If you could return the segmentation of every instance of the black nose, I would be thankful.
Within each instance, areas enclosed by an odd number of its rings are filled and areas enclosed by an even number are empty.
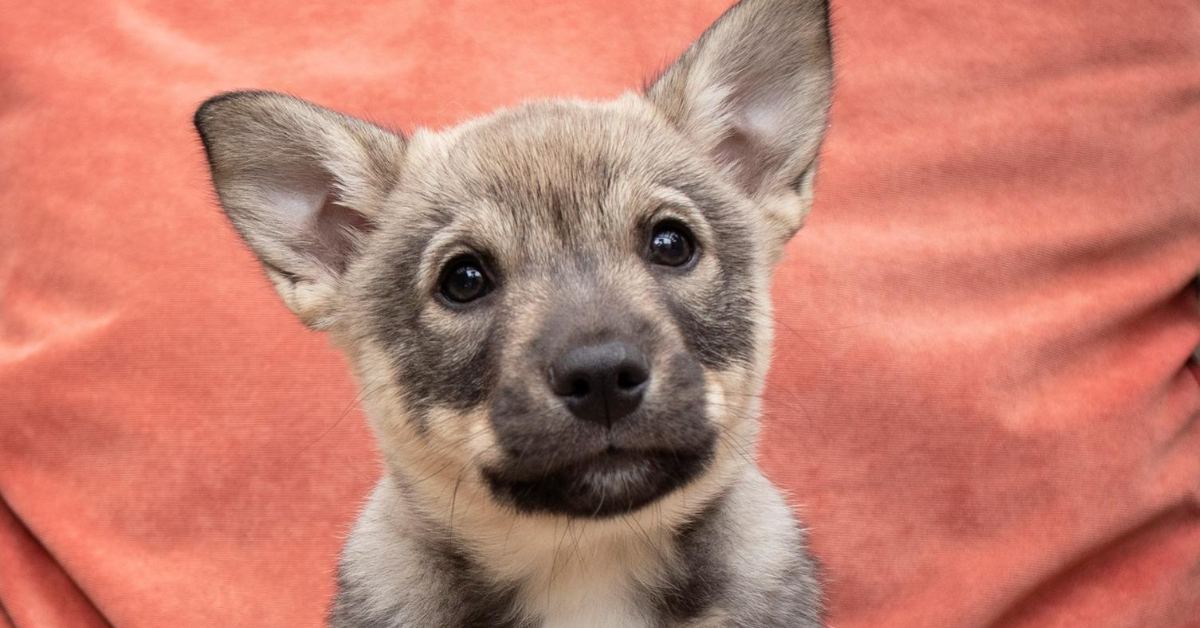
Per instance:
[[[649,366],[643,354],[636,348],[624,342],[612,341],[570,348],[552,363],[549,374],[550,388],[578,418],[610,427],[635,411],[642,399],[650,375]]]

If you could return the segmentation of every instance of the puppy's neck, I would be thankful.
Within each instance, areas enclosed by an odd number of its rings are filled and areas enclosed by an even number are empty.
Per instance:
[[[444,479],[436,492],[432,484],[420,489],[413,479],[392,471],[376,491],[367,518],[376,521],[374,533],[355,537],[399,539],[442,569],[452,570],[442,586],[460,586],[477,591],[477,599],[488,599],[487,611],[528,619],[545,628],[576,626],[635,628],[654,625],[650,618],[673,611],[664,591],[676,591],[695,569],[694,557],[686,555],[685,545],[712,546],[721,527],[714,526],[732,486],[753,469],[729,459],[728,465],[654,504],[630,514],[600,519],[518,514],[496,504],[478,483]],[[371,553],[395,551],[376,547]]]

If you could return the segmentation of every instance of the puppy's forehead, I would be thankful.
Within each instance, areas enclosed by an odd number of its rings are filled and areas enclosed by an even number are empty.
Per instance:
[[[668,188],[690,178],[688,173],[695,170],[683,140],[663,121],[632,102],[620,101],[616,105],[569,102],[532,103],[466,124],[440,138],[444,145],[436,154],[436,162],[426,166],[436,172],[423,178],[426,185],[436,186],[436,193],[424,194],[425,198],[440,198],[453,222],[468,223],[486,218],[490,223],[505,218],[507,228],[518,232],[534,227],[566,235],[586,233],[594,240],[599,230],[625,223],[635,213],[645,209],[632,201],[648,202],[656,189]]]
[[[685,153],[682,138],[647,105],[634,98],[629,98],[611,103],[589,103],[578,101],[547,101],[530,103],[466,124],[450,137],[452,158],[470,166],[468,173],[495,174],[499,165],[507,175],[551,186],[561,185],[566,175],[604,175],[606,169],[634,168],[655,170],[658,161],[673,162]]]

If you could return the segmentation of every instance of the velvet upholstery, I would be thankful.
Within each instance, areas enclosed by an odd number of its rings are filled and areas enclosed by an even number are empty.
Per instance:
[[[814,212],[775,277],[777,362],[766,391],[765,471],[790,492],[827,570],[832,625],[841,628],[1183,627],[1200,625],[1200,387],[1188,357],[1200,340],[1200,313],[1191,281],[1200,265],[1200,7],[1191,0],[833,0],[837,86]],[[337,549],[380,468],[345,363],[321,335],[307,331],[285,310],[216,207],[189,116],[211,93],[238,88],[278,89],[401,128],[441,127],[522,99],[560,95],[607,98],[637,86],[677,54],[729,4],[729,0],[432,1],[352,2],[101,0],[90,2],[0,0],[0,441],[0,623],[18,627],[318,627],[331,594]]]

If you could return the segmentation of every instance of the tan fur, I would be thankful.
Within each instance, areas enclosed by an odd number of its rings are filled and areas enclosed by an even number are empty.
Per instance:
[[[724,498],[722,516],[737,525],[707,540],[737,583],[737,604],[707,609],[689,621],[688,628],[712,628],[772,615],[770,596],[795,593],[787,625],[813,626],[815,583],[788,508],[752,462],[772,333],[768,288],[773,267],[808,213],[832,82],[825,8],[819,0],[746,0],[715,25],[647,90],[602,103],[568,100],[528,103],[440,131],[421,129],[406,137],[287,96],[261,92],[226,95],[209,101],[196,115],[222,205],[290,309],[313,328],[327,330],[351,360],[387,470],[348,542],[342,568],[367,595],[335,625],[425,625],[455,614],[452,574],[414,556],[441,542],[480,565],[484,581],[519,583],[510,624],[553,628],[647,628],[654,623],[639,595],[670,588],[688,568],[677,537],[709,505]],[[652,354],[647,399],[663,399],[675,359],[697,346],[678,310],[714,316],[713,330],[750,328],[747,354],[703,369],[704,421],[717,432],[714,454],[700,474],[646,506],[609,519],[516,512],[493,495],[482,471],[506,463],[491,409],[499,387],[523,384],[536,407],[557,408],[560,401],[541,381],[536,345],[549,326],[565,324],[586,332],[634,319],[654,329]],[[497,327],[483,324],[485,314],[447,306],[434,297],[450,260],[485,250],[503,274],[503,312],[503,340],[490,356],[497,380],[482,403],[428,403],[417,386],[421,368],[458,371],[469,388],[473,355],[455,348],[488,346]],[[639,258],[647,226],[667,219],[686,224],[700,253],[693,267],[664,279]],[[425,366],[396,346],[397,322],[380,317],[392,298],[405,300],[396,308],[427,335],[455,340]],[[411,249],[414,224],[430,229],[418,257],[398,268],[397,252]],[[733,310],[708,311],[718,302]]]

